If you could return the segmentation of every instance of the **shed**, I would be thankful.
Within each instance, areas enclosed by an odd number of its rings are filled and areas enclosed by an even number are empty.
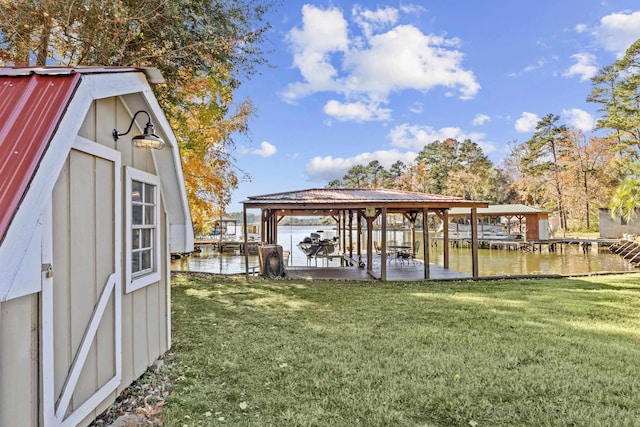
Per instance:
[[[0,297],[0,426],[85,426],[113,403],[116,397],[170,347],[170,253],[192,251],[193,235],[177,142],[149,84],[162,82],[162,77],[154,68],[0,68]],[[149,123],[156,124],[155,133],[167,143],[162,151],[133,147],[130,136],[113,137],[114,128],[123,133],[132,124],[131,135],[137,135]]]

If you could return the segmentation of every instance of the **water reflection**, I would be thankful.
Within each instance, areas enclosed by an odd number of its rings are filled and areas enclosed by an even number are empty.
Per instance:
[[[579,274],[592,272],[627,271],[635,270],[632,265],[620,257],[601,249],[599,252],[595,244],[584,253],[581,247],[562,245],[562,251],[550,252],[543,246],[543,251],[510,251],[491,249],[479,249],[479,276],[500,275],[550,274]],[[171,270],[205,272],[224,274],[243,274],[245,270],[245,257],[238,253],[215,253],[205,246],[202,253],[193,255],[171,263]],[[295,245],[312,232],[323,230],[327,237],[332,237],[335,230],[330,227],[295,227],[283,226],[278,229],[279,242],[285,251],[291,251],[289,265],[300,266],[308,265],[308,259]],[[471,275],[471,251],[467,248],[450,248],[450,268]],[[408,244],[411,240],[410,233],[407,229],[388,232],[387,241],[394,241],[398,244]],[[443,248],[441,240],[436,247],[430,246],[430,262],[443,265]],[[259,263],[257,255],[249,255],[249,267],[258,267]],[[381,241],[379,231],[373,235],[373,241]],[[422,233],[416,233],[416,240],[422,240]],[[330,266],[339,266],[339,261],[334,261]],[[317,266],[325,264],[320,259]],[[312,259],[311,265],[316,265]]]
[[[592,272],[633,271],[634,267],[622,258],[616,255],[603,250],[599,251],[594,247],[585,253],[581,248],[574,245],[562,245],[562,251],[550,252],[543,247],[543,251],[514,251],[479,249],[479,276],[502,275],[569,274],[580,274]],[[471,274],[471,250],[464,248],[451,248],[450,253],[450,268],[464,273]],[[430,253],[431,261],[442,266],[443,260],[443,254],[442,243],[436,248],[431,248]]]

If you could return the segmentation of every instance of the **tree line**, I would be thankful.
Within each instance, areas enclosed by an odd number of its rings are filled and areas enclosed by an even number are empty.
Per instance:
[[[198,233],[207,221],[224,212],[239,181],[249,176],[236,166],[233,134],[248,132],[248,121],[255,112],[250,99],[234,100],[234,93],[243,81],[256,73],[259,66],[266,64],[264,52],[261,48],[270,25],[266,20],[266,12],[280,4],[278,0],[0,0],[0,65],[29,66],[148,66],[158,68],[166,81],[166,85],[154,85],[153,90],[176,136],[181,154],[186,188],[194,225]]]
[[[155,66],[162,72],[167,84],[154,86],[154,90],[177,138],[182,158],[186,186],[195,229],[200,230],[208,220],[224,213],[240,180],[250,177],[236,166],[233,134],[248,132],[248,123],[255,110],[249,99],[238,100],[233,97],[237,88],[267,63],[262,46],[270,25],[266,19],[267,13],[280,5],[279,0],[0,0],[0,65],[35,66],[55,65],[76,66]],[[387,170],[376,161],[354,167],[340,180],[332,181],[328,186],[396,188],[420,192],[452,195],[495,203],[521,202],[557,211],[563,228],[595,228],[598,207],[608,205],[613,213],[632,220],[640,203],[640,43],[639,39],[627,51],[623,58],[601,69],[592,80],[593,89],[587,100],[598,105],[601,114],[595,129],[600,136],[587,136],[560,123],[557,115],[549,114],[539,121],[532,139],[522,143],[510,142],[510,153],[500,165],[495,165],[474,141],[435,141],[424,146],[411,164],[396,163]]]
[[[521,143],[516,141],[509,143],[509,153],[500,165],[495,165],[485,154],[478,144],[470,140],[459,141],[452,139],[432,142],[424,146],[411,163],[396,162],[387,170],[376,159],[366,165],[355,165],[342,178],[328,183],[329,188],[390,188],[434,194],[457,196],[465,199],[484,200],[493,204],[520,203],[539,207],[555,212],[561,229],[597,230],[599,208],[608,207],[612,215],[624,217],[628,221],[634,220],[640,201],[640,39],[630,46],[623,58],[601,69],[592,79],[592,91],[586,101],[598,104],[600,116],[592,134],[587,136],[581,131],[561,123],[558,115],[551,113],[540,119],[531,138]]]

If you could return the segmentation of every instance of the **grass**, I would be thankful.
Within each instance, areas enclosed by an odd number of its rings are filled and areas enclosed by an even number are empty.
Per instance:
[[[174,277],[172,290],[174,331],[173,358],[185,369],[162,413],[170,426],[234,425],[239,426],[583,426],[640,425],[640,275],[606,276],[575,279],[518,280],[475,282],[385,283],[258,281],[249,284],[224,278],[181,275]]]

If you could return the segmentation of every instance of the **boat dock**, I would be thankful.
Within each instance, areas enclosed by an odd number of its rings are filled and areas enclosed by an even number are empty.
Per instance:
[[[215,238],[209,239],[194,239],[194,248],[196,252],[200,252],[204,248],[205,248],[211,251],[223,253],[238,253],[243,254],[245,249],[245,241],[227,240],[220,240]],[[262,243],[257,241],[251,241],[247,242],[249,253],[253,254],[257,254],[258,250],[258,246]]]
[[[615,253],[622,257],[628,261],[636,267],[640,267],[640,243],[632,240],[619,240],[611,245],[610,250]]]
[[[573,245],[579,245],[586,248],[594,245],[598,245],[598,249],[603,248],[607,248],[612,245],[620,242],[620,239],[603,239],[599,238],[595,239],[581,238],[556,238],[544,240],[531,240],[488,238],[484,237],[478,239],[480,249],[492,249],[514,251],[514,250],[533,251],[541,251],[545,249],[551,252],[559,251],[563,250],[560,245],[564,244]],[[197,251],[201,250],[205,247],[211,251],[223,253],[244,253],[244,248],[245,244],[243,241],[210,239],[196,239],[193,244]],[[449,239],[451,247],[471,247],[471,237],[455,237]],[[261,243],[257,241],[247,241],[249,253],[256,254]],[[430,237],[431,245],[436,246],[441,245],[443,240],[442,237]],[[319,253],[318,258],[324,258],[328,256]],[[343,255],[332,255],[329,258],[338,258]]]
[[[582,238],[555,238],[542,240],[504,239],[496,238],[478,237],[478,244],[480,249],[490,249],[514,251],[520,250],[525,251],[540,252],[545,249],[550,252],[562,251],[562,244],[582,246],[585,250],[596,244],[599,250],[608,247],[620,241],[619,239],[606,239],[600,238],[596,239]],[[460,238],[449,238],[450,245],[453,247],[471,247],[471,237]],[[442,237],[430,238],[433,247],[443,243]]]

